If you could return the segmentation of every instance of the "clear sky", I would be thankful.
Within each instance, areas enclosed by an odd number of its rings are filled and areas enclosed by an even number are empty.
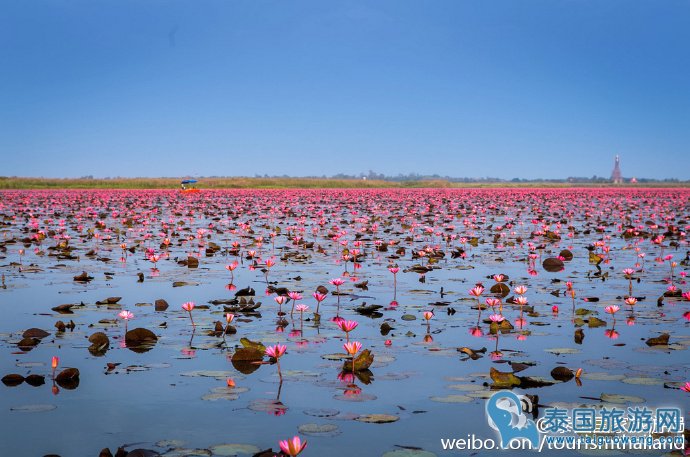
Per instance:
[[[690,0],[472,0],[310,1],[2,0],[0,18],[0,175],[62,177],[228,175],[326,175],[375,171],[391,175],[411,172],[457,176],[514,178],[610,175],[615,153],[620,154],[623,176],[690,178]]]

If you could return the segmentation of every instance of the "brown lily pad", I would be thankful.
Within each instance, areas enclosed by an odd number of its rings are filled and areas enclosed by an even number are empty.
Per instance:
[[[55,307],[51,308],[52,310],[61,314],[73,314],[73,311],[70,309],[75,305],[71,304],[63,304]]]
[[[520,385],[521,382],[519,378],[515,376],[512,372],[502,372],[492,367],[490,369],[490,376],[493,381],[495,386],[500,387],[511,387]]]
[[[24,338],[16,345],[22,350],[27,351],[33,349],[35,346],[39,344],[41,340],[37,338]]]
[[[561,367],[555,367],[550,373],[553,379],[560,381],[568,381],[574,377],[574,373],[569,368],[560,366]]]
[[[168,309],[169,305],[167,301],[163,299],[156,299],[154,303],[155,311],[164,311]]]
[[[362,371],[366,370],[370,367],[374,360],[374,356],[369,349],[365,349],[355,358],[354,365],[354,371]],[[346,360],[343,364],[343,371],[352,371],[353,364],[351,360]]]
[[[543,261],[542,265],[545,270],[549,272],[561,272],[564,268],[564,262],[557,258],[553,257],[552,258],[548,258]]]
[[[45,384],[45,378],[44,376],[35,374],[27,375],[24,379],[27,384],[32,386],[33,387],[37,387],[42,385]]]
[[[2,377],[0,381],[4,384],[9,387],[12,387],[17,386],[23,383],[25,379],[22,375],[12,373],[14,374],[9,374]]]
[[[94,277],[88,275],[85,271],[78,275],[73,277],[73,280],[79,282],[88,282],[94,279]]]
[[[125,335],[125,339],[127,344],[137,344],[146,343],[157,342],[158,337],[151,331],[145,328],[136,328],[128,331]]]
[[[50,333],[44,330],[37,328],[30,328],[23,332],[22,337],[25,338],[37,338],[41,339],[46,337],[50,335]]]
[[[653,337],[646,340],[646,344],[649,346],[666,345],[668,345],[669,341],[670,335],[666,333],[664,333],[657,337]]]

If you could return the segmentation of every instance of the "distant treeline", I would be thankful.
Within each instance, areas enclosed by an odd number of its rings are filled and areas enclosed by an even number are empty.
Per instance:
[[[415,176],[415,179],[373,178],[369,175],[360,177],[348,177],[307,177],[301,178],[283,177],[196,177],[200,180],[196,186],[203,189],[241,189],[322,188],[444,188],[479,187],[483,188],[504,187],[620,187],[603,178],[591,179],[582,178],[529,180],[518,179],[506,180],[487,178],[444,178],[432,176]],[[0,189],[173,189],[180,188],[180,178],[95,178],[88,176],[80,178],[62,178],[0,177]],[[638,184],[631,184],[626,179],[625,186],[633,185],[643,187],[689,187],[690,182],[671,179],[665,180],[638,179]]]

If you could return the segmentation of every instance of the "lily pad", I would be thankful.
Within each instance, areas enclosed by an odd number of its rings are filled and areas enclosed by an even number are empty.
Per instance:
[[[600,397],[602,402],[614,403],[618,404],[635,403],[642,403],[645,401],[643,398],[635,396],[618,394],[611,394],[603,393]]]
[[[398,449],[400,450],[389,451],[383,454],[382,457],[437,457],[437,455],[431,452],[423,450],[417,449]]]
[[[298,432],[305,435],[312,436],[320,436],[331,437],[340,434],[340,430],[338,426],[334,424],[322,424],[309,423],[298,426]]]
[[[581,350],[573,348],[551,348],[547,349],[544,349],[544,351],[555,354],[559,355],[564,354],[576,354],[581,352]]]
[[[665,383],[662,379],[646,377],[627,377],[621,380],[623,383],[637,385],[644,385],[648,386],[655,385],[661,385]]]
[[[467,395],[455,394],[443,396],[433,396],[429,399],[436,402],[447,403],[466,403],[470,402],[474,400],[473,398]]]
[[[339,411],[335,409],[307,409],[303,411],[304,414],[315,417],[331,417],[336,415],[340,412]]]
[[[398,421],[400,419],[399,416],[392,415],[386,414],[368,414],[366,415],[362,415],[356,418],[355,420],[360,422],[381,424],[386,423],[390,423]]]
[[[253,445],[249,444],[221,444],[210,447],[209,450],[214,456],[241,456],[246,455],[251,456],[260,452],[259,448]]]
[[[56,405],[48,404],[32,404],[30,405],[23,405],[10,408],[10,411],[19,412],[34,413],[51,411],[56,409],[57,407]]]

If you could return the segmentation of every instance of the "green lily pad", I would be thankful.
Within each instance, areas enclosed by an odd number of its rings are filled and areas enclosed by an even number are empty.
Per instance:
[[[473,398],[467,395],[455,394],[443,396],[433,396],[429,399],[436,402],[447,403],[467,403],[473,401]]]
[[[336,361],[340,361],[345,359],[349,359],[349,355],[344,353],[333,353],[331,354],[327,354],[321,355],[321,358],[327,360]]]
[[[297,431],[301,434],[311,436],[322,436],[331,437],[340,434],[340,430],[338,426],[334,424],[322,424],[308,423],[299,426]]]
[[[368,414],[366,415],[362,415],[356,418],[355,420],[360,422],[381,424],[386,423],[390,423],[398,421],[400,419],[399,416],[392,415],[386,414]]]
[[[484,388],[485,387],[480,384],[453,384],[446,387],[449,389],[461,391],[472,391],[483,390]]]
[[[550,349],[545,349],[544,351],[555,354],[559,355],[562,354],[576,354],[581,352],[581,350],[573,348],[548,348]]]
[[[390,451],[383,454],[382,457],[437,457],[437,455],[431,452],[422,450],[414,449],[398,449],[400,450]]]
[[[616,394],[609,394],[603,393],[600,398],[604,402],[620,404],[633,403],[642,403],[645,401],[643,398],[635,396]]]
[[[251,456],[260,452],[259,448],[253,445],[247,444],[236,444],[222,444],[213,446],[209,448],[209,449],[214,456],[241,456],[246,455]]]
[[[221,386],[213,389],[208,393],[202,396],[201,399],[205,401],[211,401],[224,400],[233,401],[238,399],[240,394],[248,391],[249,389],[245,387],[235,387],[231,388],[226,386]]]
[[[164,453],[162,456],[167,457],[197,457],[201,456],[205,457],[209,457],[213,454],[207,449],[193,449],[175,448]]]
[[[203,370],[199,370],[195,371],[184,372],[179,375],[186,377],[206,377],[213,378],[219,380],[224,380],[230,377],[236,376],[236,373],[231,371],[222,371]]]
[[[602,372],[588,372],[586,371],[580,376],[584,379],[599,381],[618,381],[622,380],[626,377],[621,374],[617,374]]]

